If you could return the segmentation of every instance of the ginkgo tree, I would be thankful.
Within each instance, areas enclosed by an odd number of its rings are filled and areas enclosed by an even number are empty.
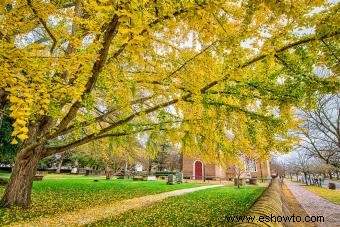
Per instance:
[[[0,7],[0,63],[0,79],[1,117],[8,114],[13,120],[13,144],[22,142],[10,179],[1,201],[5,206],[18,205],[26,208],[30,205],[32,182],[39,160],[47,156],[71,150],[95,140],[132,135],[143,132],[158,131],[170,141],[181,144],[184,153],[198,153],[207,160],[222,160],[226,157],[236,156],[240,151],[250,157],[265,157],[271,150],[287,151],[295,139],[288,133],[300,123],[294,119],[294,106],[312,108],[316,93],[330,93],[339,90],[338,69],[338,49],[339,21],[338,4],[322,0],[270,1],[196,0],[192,1],[158,0],[122,0],[118,1],[102,0],[45,1],[41,0],[5,0]],[[326,70],[326,76],[319,76],[318,70]]]

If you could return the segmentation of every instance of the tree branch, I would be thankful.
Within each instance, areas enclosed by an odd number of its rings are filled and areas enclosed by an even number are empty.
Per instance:
[[[34,14],[38,19],[40,23],[41,23],[48,34],[52,40],[53,41],[52,46],[50,50],[50,51],[52,54],[56,46],[57,42],[57,40],[51,31],[47,26],[46,22],[39,16],[37,10],[33,7],[32,2],[32,0],[27,0],[27,3],[28,5],[31,9]]]
[[[203,119],[196,119],[192,120],[181,120],[162,122],[154,124],[140,125],[135,125],[142,128],[137,130],[129,131],[125,131],[113,133],[108,133],[102,134],[100,133],[96,135],[92,134],[81,139],[73,142],[69,144],[63,145],[60,146],[47,148],[47,152],[44,155],[45,157],[53,154],[63,152],[67,150],[69,150],[87,143],[96,140],[108,137],[118,137],[136,134],[142,132],[149,131],[157,129],[158,130],[167,130],[164,128],[158,128],[163,124],[171,124],[178,123],[199,121]]]
[[[295,42],[293,42],[276,50],[274,54],[278,54],[283,52],[287,50],[298,46],[304,44],[318,40],[321,40],[329,38],[336,36],[340,34],[340,31],[334,31],[336,32],[331,32],[327,34],[323,35],[319,37],[315,36],[308,38],[303,39]],[[269,54],[264,54],[258,56],[243,63],[236,68],[242,69],[260,61],[269,56]],[[203,92],[207,90],[221,82],[227,80],[227,79],[229,75],[228,75],[219,80],[216,80],[211,82],[201,89]]]
[[[171,15],[167,15],[157,19],[148,24],[148,28],[152,28],[153,27],[159,23],[163,21],[171,19],[173,17],[175,17],[187,12],[188,12],[188,10],[182,9],[180,10],[175,12]],[[117,58],[124,50],[130,41],[131,42],[134,38],[135,37],[131,36],[126,43],[123,44],[112,56],[108,58],[108,62],[111,62],[112,60]],[[145,28],[138,34],[141,36],[147,33],[148,30]]]
[[[336,62],[340,63],[340,61],[336,54],[335,52],[334,54],[334,52],[324,40],[323,39],[321,40],[322,42],[326,47],[332,55],[333,57],[334,55],[334,58],[338,61]]]
[[[136,112],[125,118],[117,121],[102,130],[96,134],[91,134],[87,136],[68,145],[62,147],[66,148],[70,146],[75,147],[84,144],[98,136],[104,135],[113,129],[130,121],[134,119],[142,114],[147,114],[153,112],[157,110],[177,103],[181,100],[187,100],[193,95],[190,93],[166,102],[157,105],[149,108],[143,111]],[[301,41],[294,42],[283,47],[277,50],[276,53],[280,53],[294,47],[310,42],[317,40],[318,38],[315,36],[315,37],[299,40]],[[240,65],[238,68],[244,68],[261,60],[270,55],[264,54],[256,57]],[[218,83],[227,79],[228,75],[223,78],[219,80],[216,80],[211,82],[205,86],[200,90],[202,94],[206,93],[208,89],[218,84]],[[337,32],[333,32],[322,36],[319,39],[323,39],[335,36],[339,34],[338,30]]]
[[[84,92],[81,96],[80,100],[83,100],[87,94],[91,92],[97,80],[99,75],[103,68],[105,64],[110,46],[112,40],[117,33],[119,24],[118,19],[119,19],[117,15],[115,15],[105,30],[101,49],[99,52],[99,57],[95,62],[92,69],[92,75],[87,82]],[[70,109],[66,115],[61,121],[57,128],[56,132],[52,136],[58,135],[59,133],[67,127],[71,120],[75,117],[77,112],[82,105],[79,100],[72,105]]]
[[[235,112],[241,112],[251,117],[254,117],[261,120],[268,121],[274,121],[274,120],[278,121],[280,119],[275,119],[274,116],[267,116],[256,113],[242,108],[238,106],[232,105],[224,102],[214,101],[207,101],[206,104],[208,105],[221,106],[225,106],[226,108],[231,110]]]
[[[211,43],[211,44],[206,47],[189,59],[185,61],[182,65],[168,75],[165,79],[168,79],[174,75],[178,72],[180,71],[188,64],[207,51],[217,43],[219,42],[219,40],[215,40],[215,41]]]
[[[117,109],[112,109],[95,118],[94,121],[95,122],[99,122],[104,120],[107,117],[113,113]],[[61,131],[57,134],[57,136],[64,135],[71,132],[76,129],[76,126],[74,125],[70,125],[70,126]],[[154,97],[152,94],[151,96],[143,97],[142,98],[131,101],[130,105],[133,105],[147,101]],[[80,123],[80,127],[84,127],[89,126],[89,125],[94,122],[92,122],[84,122]],[[57,137],[54,135],[50,135],[52,136],[48,137],[49,139]]]
[[[116,14],[113,19],[109,25],[105,33],[103,47],[100,52],[100,56],[94,65],[92,72],[92,76],[87,83],[85,91],[82,96],[81,99],[85,98],[85,95],[90,93],[96,81],[98,76],[104,65],[107,59],[108,50],[109,50],[110,43],[113,37],[117,33],[118,23],[118,17]],[[56,133],[48,137],[54,137],[56,136],[67,127],[71,120],[75,117],[78,110],[82,105],[81,105],[80,101],[76,101],[71,107],[67,115],[65,116],[57,127]],[[156,19],[148,25],[149,29],[153,27],[162,21],[167,20],[182,14],[189,11],[184,9],[180,9],[182,10],[177,11],[171,15],[167,15],[161,18]],[[132,36],[128,41],[128,42],[122,45],[108,60],[109,63],[112,58],[117,58],[123,51],[127,45],[133,38]],[[149,30],[145,29],[140,32],[140,36],[144,34]]]

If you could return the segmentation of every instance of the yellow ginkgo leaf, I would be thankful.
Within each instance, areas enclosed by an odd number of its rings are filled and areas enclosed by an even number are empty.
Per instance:
[[[17,98],[18,97],[12,96],[10,98],[10,102],[15,103],[19,102],[21,100]]]
[[[16,139],[13,139],[11,143],[12,144],[14,145],[19,143],[18,142]]]
[[[28,128],[27,127],[23,127],[19,130],[23,133],[27,133],[28,132]]]
[[[28,138],[29,137],[25,134],[21,134],[17,136],[19,139],[23,141],[24,140]]]

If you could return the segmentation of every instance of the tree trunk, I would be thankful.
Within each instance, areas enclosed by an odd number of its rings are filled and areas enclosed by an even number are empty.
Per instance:
[[[112,171],[107,163],[105,166],[105,170],[106,180],[110,180],[112,177]]]
[[[0,110],[3,110],[1,111],[0,112],[0,127],[2,124],[2,122],[5,115],[5,112],[3,112],[5,109],[5,107],[8,101],[6,92],[5,91],[2,87],[0,90]]]
[[[306,185],[308,185],[308,181],[307,174],[308,173],[304,172],[305,181]]]
[[[13,167],[11,176],[8,184],[6,188],[1,202],[4,207],[8,207],[13,205],[17,205],[26,208],[30,206],[31,202],[31,193],[33,182],[34,177],[36,173],[37,168],[43,152],[44,150],[43,146],[39,146],[34,149],[30,150],[23,149],[18,153],[14,167]]]
[[[152,174],[151,173],[152,167],[152,161],[151,157],[149,157],[148,164],[148,175]]]
[[[332,180],[333,179],[332,174],[331,172],[327,173],[329,174],[329,179]]]
[[[59,174],[60,174],[63,160],[63,158],[60,158],[58,161],[57,166],[56,173]]]
[[[180,172],[183,172],[183,152],[181,152],[180,157]]]
[[[262,166],[261,161],[259,162],[260,168],[260,172],[261,182],[265,182],[263,181],[263,177]]]
[[[124,176],[127,176],[128,174],[128,160],[125,160],[124,172]]]

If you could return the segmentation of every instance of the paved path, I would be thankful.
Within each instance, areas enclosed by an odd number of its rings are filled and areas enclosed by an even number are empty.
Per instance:
[[[295,197],[305,210],[309,216],[323,216],[325,220],[325,223],[318,223],[319,226],[327,226],[331,227],[340,226],[340,205],[336,205],[305,189],[301,185],[285,180],[284,182],[293,194]]]
[[[144,196],[116,202],[108,205],[98,206],[90,208],[58,215],[51,217],[45,218],[41,218],[33,220],[29,223],[25,222],[11,223],[10,226],[77,226],[92,223],[104,219],[116,216],[130,210],[140,208],[160,201],[169,197],[178,196],[202,190],[218,187],[224,185],[207,185],[209,186],[204,186],[193,188],[184,189],[161,193],[159,194]]]

